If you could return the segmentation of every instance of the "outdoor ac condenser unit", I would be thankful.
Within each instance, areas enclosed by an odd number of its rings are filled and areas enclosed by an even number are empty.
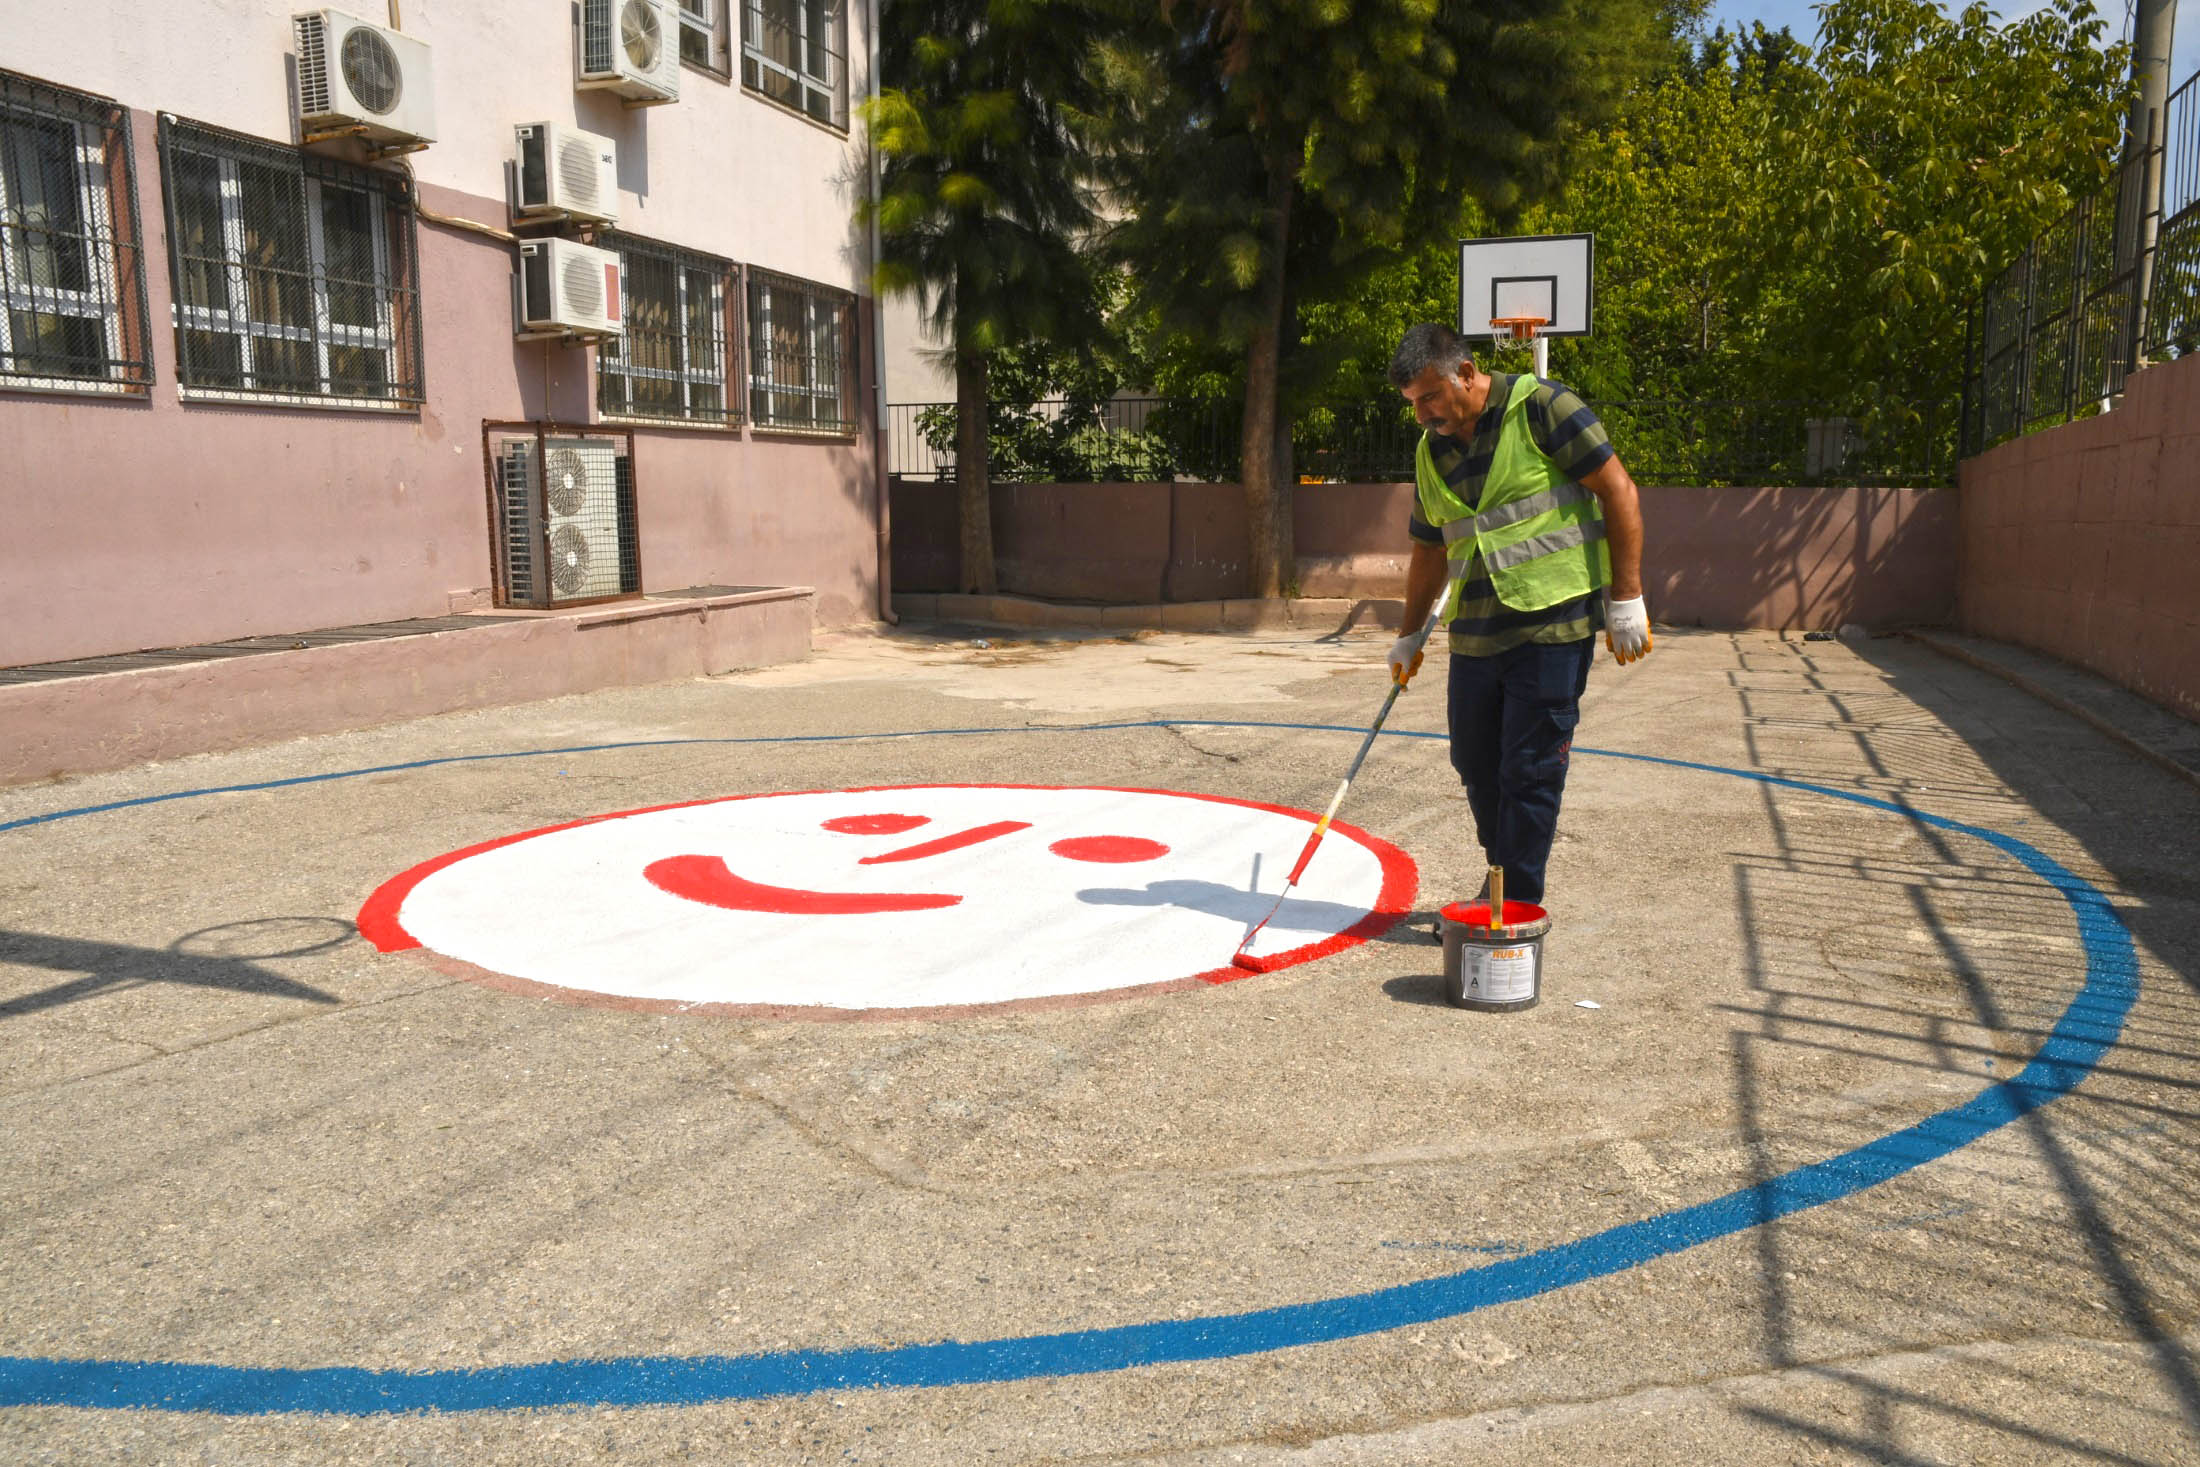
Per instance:
[[[621,595],[637,590],[635,569],[621,551],[632,535],[621,521],[630,511],[622,507],[620,454],[614,440],[550,435],[537,444],[533,438],[506,442],[497,456],[500,570],[509,605],[544,607]]]
[[[548,121],[517,126],[517,213],[521,218],[562,217],[615,224],[619,206],[615,141],[600,135]]]
[[[637,104],[668,102],[678,99],[681,68],[679,19],[676,0],[581,0],[577,84],[581,89],[608,89]]]
[[[543,501],[546,514],[549,598],[552,603],[619,595],[622,589],[616,451],[611,443],[593,439],[552,437],[545,440]]]
[[[519,324],[521,336],[576,334],[613,335],[622,332],[621,259],[618,253],[562,239],[524,240],[519,246]]]
[[[436,135],[430,48],[421,41],[339,11],[325,10],[294,15],[300,128],[305,140],[354,132],[379,145],[425,144]]]

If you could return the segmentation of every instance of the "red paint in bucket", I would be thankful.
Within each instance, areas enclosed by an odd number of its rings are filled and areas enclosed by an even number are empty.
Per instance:
[[[1501,925],[1492,928],[1490,904],[1486,900],[1450,904],[1441,910],[1446,1000],[1456,1007],[1501,1012],[1533,1007],[1540,999],[1541,943],[1552,925],[1544,908],[1535,904],[1505,900]]]
[[[1486,900],[1469,903],[1455,903],[1448,905],[1441,910],[1442,917],[1450,921],[1487,930],[1491,925],[1489,905]],[[1503,905],[1501,926],[1525,925],[1546,920],[1547,911],[1538,905],[1507,899]]]

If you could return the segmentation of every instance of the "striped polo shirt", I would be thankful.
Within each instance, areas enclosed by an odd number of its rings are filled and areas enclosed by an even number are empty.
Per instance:
[[[1471,551],[1456,618],[1449,625],[1450,651],[1461,655],[1492,656],[1524,643],[1567,643],[1593,636],[1605,624],[1602,591],[1538,611],[1519,611],[1502,604],[1478,548]],[[1540,379],[1525,409],[1532,440],[1563,474],[1577,482],[1615,455],[1602,423],[1569,387]],[[1488,402],[1469,439],[1463,440],[1425,430],[1432,462],[1457,497],[1471,509],[1479,508],[1515,375],[1491,374]],[[1417,495],[1409,521],[1409,532],[1416,541],[1443,545],[1443,532],[1423,519]]]

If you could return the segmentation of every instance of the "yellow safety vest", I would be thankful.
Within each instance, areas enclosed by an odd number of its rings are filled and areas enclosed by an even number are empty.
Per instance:
[[[1518,611],[1540,610],[1582,597],[1611,583],[1611,572],[1601,505],[1593,493],[1566,477],[1536,444],[1527,419],[1527,406],[1539,384],[1533,374],[1521,374],[1513,380],[1478,510],[1469,508],[1454,492],[1434,464],[1425,432],[1416,451],[1416,481],[1422,519],[1443,532],[1450,571],[1442,621],[1453,621],[1474,550],[1479,549],[1500,601]]]

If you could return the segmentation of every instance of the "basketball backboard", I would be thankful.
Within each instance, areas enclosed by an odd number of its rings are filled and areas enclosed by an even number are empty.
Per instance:
[[[1537,337],[1590,335],[1593,310],[1593,234],[1579,234],[1464,240],[1460,241],[1461,334],[1468,337],[1493,337],[1501,332],[1490,323],[1498,318],[1541,317],[1547,323],[1535,329]]]

